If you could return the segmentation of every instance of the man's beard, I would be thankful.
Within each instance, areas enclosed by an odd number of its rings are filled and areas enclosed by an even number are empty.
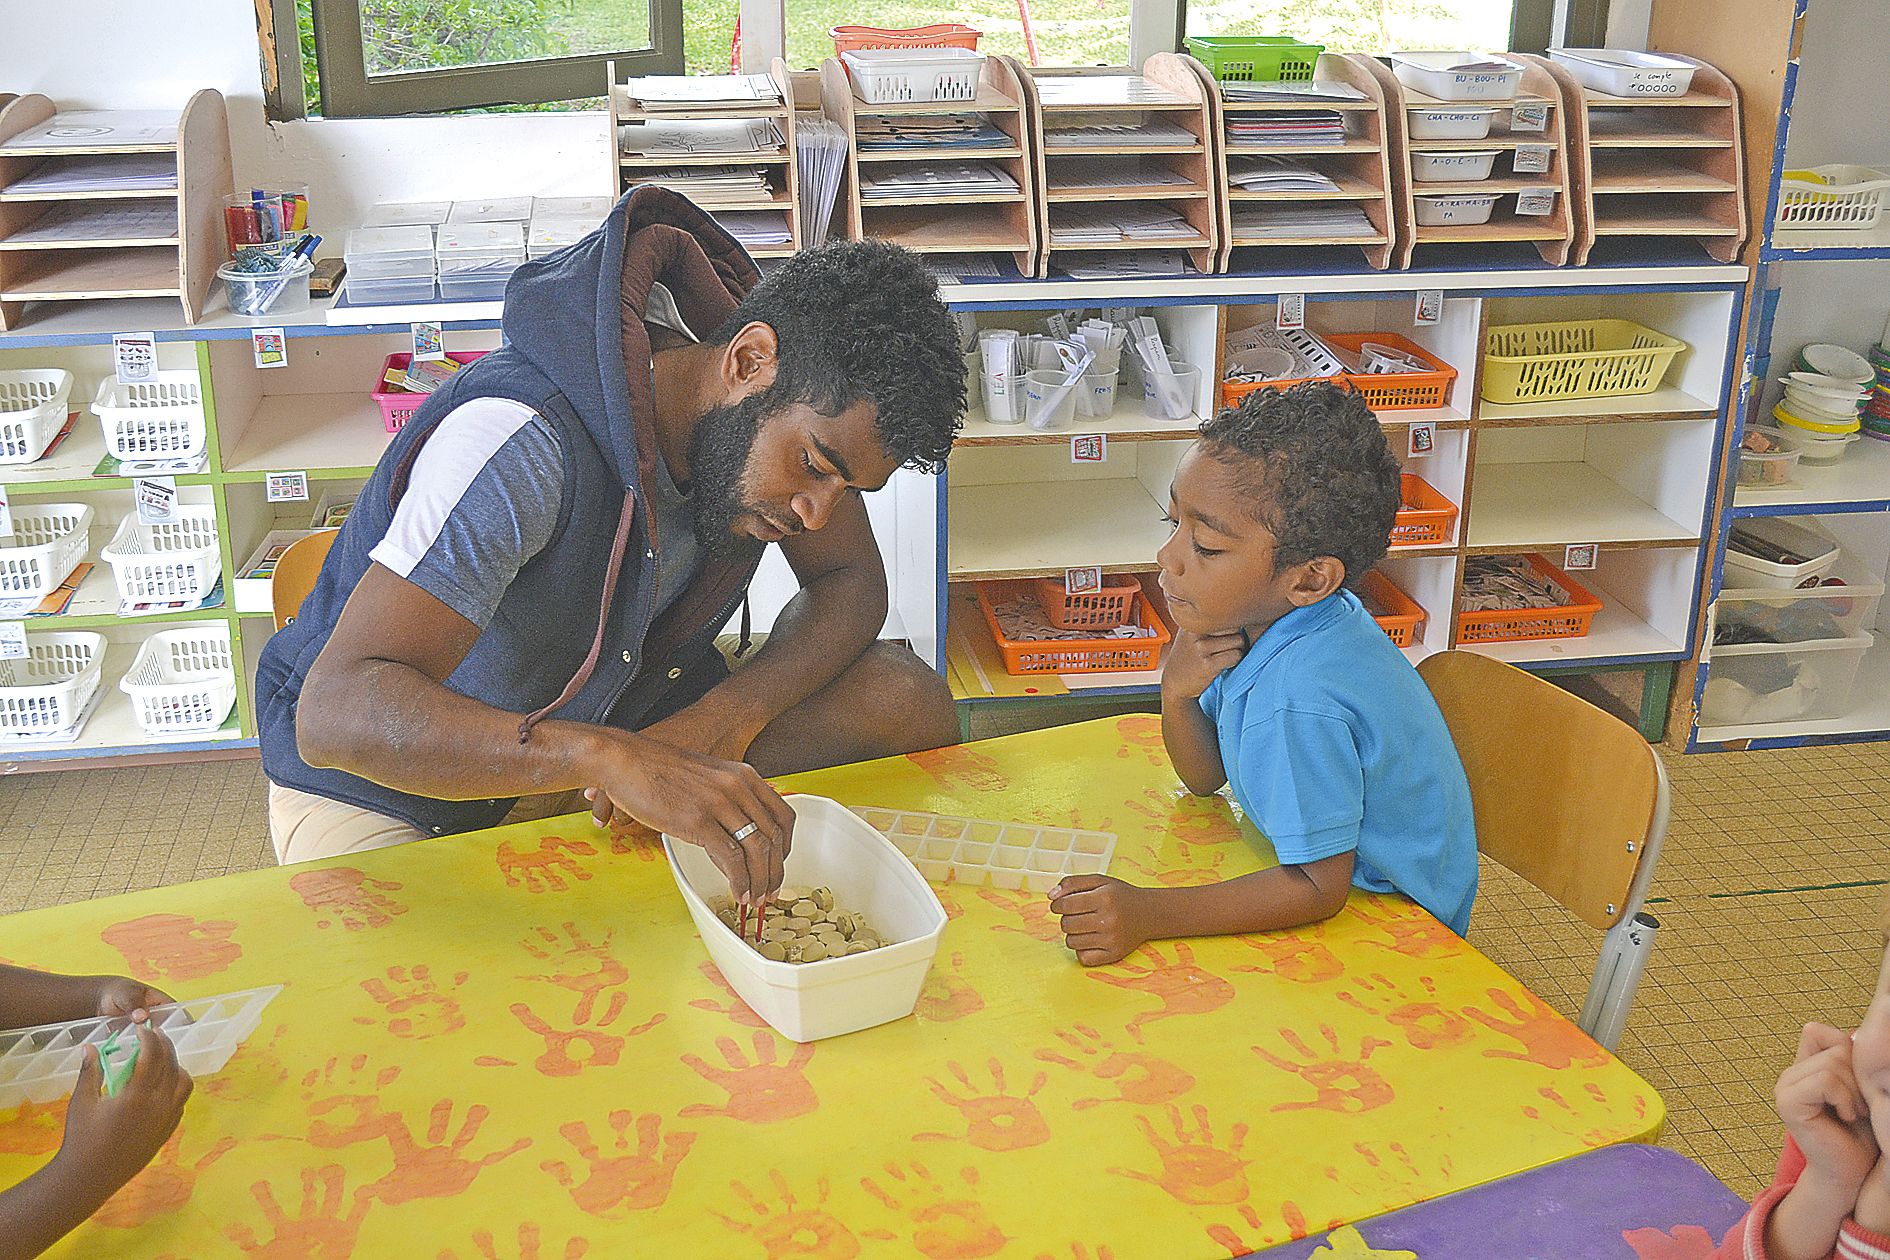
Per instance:
[[[711,557],[725,558],[738,552],[750,539],[737,537],[733,531],[735,521],[744,514],[757,511],[743,497],[742,482],[769,401],[763,391],[731,404],[713,407],[699,419],[689,440],[690,500],[694,531],[698,542]]]

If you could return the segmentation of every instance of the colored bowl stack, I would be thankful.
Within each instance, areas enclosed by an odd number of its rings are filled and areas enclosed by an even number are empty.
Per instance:
[[[1806,461],[1828,462],[1842,457],[1862,427],[1860,416],[1876,374],[1870,363],[1849,349],[1837,345],[1816,344],[1803,347],[1784,381],[1785,395],[1772,412],[1788,447],[1803,450]]]
[[[1890,441],[1890,348],[1880,344],[1870,350],[1868,357],[1874,371],[1874,382],[1861,417],[1862,430],[1865,435],[1881,441]]]

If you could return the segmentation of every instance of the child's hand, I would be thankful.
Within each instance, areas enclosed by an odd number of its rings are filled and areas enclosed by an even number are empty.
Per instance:
[[[135,980],[124,977],[104,976],[97,978],[97,1016],[138,1018],[152,1007],[172,1004],[174,999],[165,993]]]
[[[1808,1160],[1802,1180],[1847,1206],[1854,1201],[1878,1159],[1878,1140],[1872,1135],[1870,1111],[1853,1070],[1851,1035],[1827,1025],[1812,1022],[1804,1028],[1795,1062],[1780,1077],[1775,1090],[1778,1115]]]
[[[1208,635],[1201,635],[1178,629],[1164,662],[1161,684],[1164,694],[1173,698],[1198,698],[1219,674],[1237,664],[1247,651],[1248,645],[1245,633],[1238,631]]]
[[[1153,937],[1147,926],[1147,900],[1152,890],[1140,888],[1108,876],[1088,874],[1067,876],[1050,891],[1050,910],[1060,916],[1066,943],[1083,966],[1098,966],[1117,962]]]
[[[102,1069],[95,1051],[83,1056],[78,1082],[67,1113],[64,1142],[52,1163],[87,1187],[120,1187],[148,1164],[176,1128],[193,1087],[192,1079],[179,1065],[171,1041],[142,1022],[134,1028],[140,1044],[139,1056],[129,1080],[115,1097],[102,1094]]]
[[[1851,1062],[1856,1083],[1868,1109],[1878,1148],[1890,1152],[1890,953],[1887,953],[1873,1000],[1851,1040]],[[1890,1228],[1890,1155],[1882,1156],[1860,1195],[1855,1214],[1860,1224],[1879,1233]]]

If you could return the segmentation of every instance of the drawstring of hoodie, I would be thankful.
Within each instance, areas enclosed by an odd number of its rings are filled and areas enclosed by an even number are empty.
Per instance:
[[[612,545],[604,580],[597,631],[587,657],[556,699],[523,718],[518,728],[520,745],[529,742],[532,729],[548,715],[573,699],[590,678],[599,660],[607,633],[611,608],[635,515],[636,494],[626,492]]]

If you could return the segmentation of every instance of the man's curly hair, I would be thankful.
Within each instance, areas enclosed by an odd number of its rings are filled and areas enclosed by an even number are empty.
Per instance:
[[[789,257],[748,295],[709,340],[724,345],[746,324],[763,321],[775,330],[779,345],[777,376],[764,395],[774,408],[801,402],[830,417],[865,398],[874,402],[882,449],[901,464],[934,473],[943,469],[966,406],[966,377],[957,329],[939,297],[936,280],[912,251],[883,241],[833,242]]]
[[[1389,535],[1401,503],[1400,467],[1375,416],[1356,392],[1321,382],[1308,382],[1284,390],[1262,389],[1250,394],[1239,407],[1224,409],[1200,427],[1206,453],[1234,471],[1239,484],[1250,493],[1249,515],[1267,528],[1276,540],[1275,566],[1291,566],[1324,555],[1342,562],[1348,582],[1355,581],[1386,555]]]

